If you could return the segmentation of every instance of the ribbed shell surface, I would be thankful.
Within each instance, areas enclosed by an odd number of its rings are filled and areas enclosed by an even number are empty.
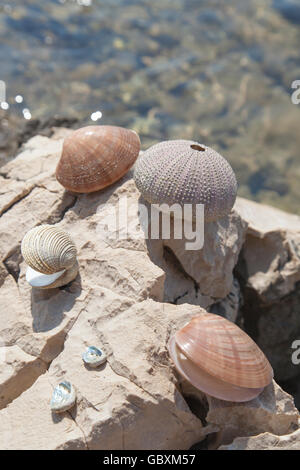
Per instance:
[[[251,338],[235,324],[217,315],[207,313],[195,317],[186,325],[175,334],[175,340],[178,347],[188,359],[189,359],[196,365],[213,376],[227,383],[236,385],[240,387],[257,388],[264,387],[270,383],[273,376],[273,372],[270,364],[261,350]]]
[[[260,394],[265,387],[255,388],[239,387],[239,386],[227,383],[211,375],[196,365],[185,356],[176,345],[174,335],[170,340],[168,345],[169,353],[173,361],[178,372],[189,382],[195,387],[207,394],[222,400],[230,401],[243,402],[251,400]]]
[[[60,271],[64,269],[68,269],[72,267],[76,261],[76,248],[69,234],[62,230],[53,226],[47,225],[43,225],[31,229],[23,238],[21,246],[21,252],[26,263],[33,269],[44,274],[52,274]]]
[[[159,143],[151,147],[140,156],[136,163],[134,175],[136,186],[147,201],[154,204],[204,204],[204,210],[206,222],[216,220],[229,213],[235,202],[237,190],[237,182],[233,170],[227,161],[219,154],[211,148],[193,141],[181,140],[174,140]]]
[[[131,168],[139,154],[140,146],[140,141],[138,136],[134,131],[114,126],[88,126],[77,130],[64,140],[62,155],[56,170],[56,178],[65,188],[73,192],[86,193],[100,190],[112,184],[121,178]]]

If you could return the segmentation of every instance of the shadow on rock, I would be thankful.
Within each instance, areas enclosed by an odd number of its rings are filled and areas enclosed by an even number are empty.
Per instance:
[[[126,197],[126,185],[120,193],[115,194],[118,188],[128,181],[132,179],[133,170],[131,169],[122,178],[111,185],[101,190],[95,192],[87,193],[70,193],[77,196],[77,201],[72,210],[80,219],[90,217],[98,212],[101,207],[109,203],[110,199],[111,199],[112,204],[115,204],[118,198],[122,196],[122,192]]]
[[[65,286],[54,289],[32,289],[31,298],[31,311],[33,319],[33,331],[39,333],[51,330],[57,327],[63,320],[66,313],[71,311],[75,303],[76,299],[81,293],[82,287],[80,274],[78,274],[75,280]]]
[[[185,269],[176,253],[185,254],[185,244],[187,240],[184,236],[184,228],[182,225],[182,238],[177,240],[174,236],[174,219],[170,216],[170,234],[169,238],[164,238],[162,232],[162,219],[160,216],[158,226],[155,234],[151,233],[151,205],[140,195],[139,202],[139,218],[141,229],[143,230],[149,257],[154,264],[158,266],[165,272],[164,293],[164,301],[175,304],[189,303],[193,305],[197,305],[206,306],[206,300],[201,296],[197,282]],[[194,258],[199,250],[191,252]]]

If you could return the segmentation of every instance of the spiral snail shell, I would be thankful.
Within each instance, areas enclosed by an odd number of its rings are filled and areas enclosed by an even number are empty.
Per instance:
[[[195,209],[197,204],[204,204],[204,217],[206,222],[211,222],[223,217],[230,212],[235,202],[237,191],[237,182],[233,170],[227,161],[216,151],[206,146],[193,141],[181,140],[174,140],[157,143],[144,152],[138,159],[135,166],[134,177],[136,185],[143,197],[152,204],[167,204],[171,206],[177,204],[182,207],[186,204],[192,205],[193,217],[195,216]]]
[[[270,364],[264,354],[252,339],[236,325],[226,319],[214,314],[205,313],[195,317],[175,334],[170,340],[168,347],[170,355],[179,373],[195,387],[207,394],[220,399],[228,401],[244,402],[252,399],[259,395],[264,388],[272,381],[273,371]]]
[[[21,248],[22,255],[28,266],[26,274],[26,279],[33,287],[48,288],[55,288],[69,283],[75,278],[78,272],[77,251],[72,239],[68,233],[56,227],[49,225],[42,225],[34,228],[27,232],[22,241]]]
[[[89,126],[78,129],[65,139],[62,154],[56,169],[56,177],[60,184],[70,191],[81,193],[87,193],[100,190],[112,184],[124,176],[134,163],[139,154],[140,146],[140,140],[136,132],[120,127],[102,125],[104,126]]]

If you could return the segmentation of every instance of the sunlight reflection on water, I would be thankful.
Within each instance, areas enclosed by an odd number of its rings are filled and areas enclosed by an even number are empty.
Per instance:
[[[115,124],[135,129],[141,135],[143,149],[160,140],[179,138],[197,140],[215,148],[227,157],[237,173],[240,195],[267,202],[298,212],[300,193],[298,181],[300,166],[298,149],[300,145],[299,127],[300,107],[291,103],[292,82],[300,78],[298,10],[294,0],[213,1],[186,0],[44,0],[27,0],[26,4],[13,0],[0,8],[1,77],[7,86],[6,100],[1,98],[0,123],[12,132],[26,121],[60,116],[78,119],[81,124]]]

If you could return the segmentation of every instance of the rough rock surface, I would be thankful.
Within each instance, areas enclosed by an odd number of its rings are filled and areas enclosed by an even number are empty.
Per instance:
[[[280,435],[288,434],[299,428],[299,413],[294,404],[292,397],[280,388],[274,381],[267,387],[263,391],[257,398],[244,403],[226,402],[206,395],[196,389],[180,377],[178,375],[178,383],[179,388],[196,415],[201,416],[205,419],[205,423],[216,429],[216,433],[209,436],[209,448],[214,449],[230,443],[237,437],[253,435],[268,432]]]
[[[292,401],[291,396],[285,392],[273,381],[257,398],[246,403],[235,403],[218,400],[212,397],[208,397],[209,411],[206,418],[207,422],[218,426],[220,430],[220,441],[226,443],[232,442],[233,438],[240,436],[245,436],[254,434],[258,434],[264,431],[268,431],[281,435],[289,433],[298,428],[299,414]]]
[[[274,384],[257,399],[239,406],[197,396],[196,390],[184,392],[187,386],[175,372],[168,355],[166,345],[171,334],[204,308],[235,320],[241,303],[239,282],[232,276],[245,238],[249,221],[235,211],[221,221],[206,225],[204,249],[196,252],[184,250],[186,240],[151,240],[146,238],[141,222],[141,200],[130,173],[120,181],[104,191],[87,195],[75,195],[65,191],[55,180],[54,173],[61,149],[63,137],[71,131],[56,130],[52,138],[36,136],[27,143],[18,157],[0,170],[6,189],[0,191],[0,262],[0,448],[11,449],[187,449],[209,435],[212,440],[216,437],[224,444],[238,436],[246,436],[268,431],[279,435],[293,432],[297,425],[298,415],[291,398]],[[71,284],[62,288],[49,290],[32,290],[25,280],[25,264],[20,254],[20,243],[27,230],[41,223],[56,224],[70,233],[78,247],[79,275]],[[49,403],[53,388],[63,378],[70,380],[77,390],[77,406],[59,416],[50,413]],[[109,361],[98,369],[90,369],[83,364],[81,354],[87,345],[103,346]],[[124,218],[124,195],[126,199],[128,218]]]
[[[274,208],[240,198],[236,202],[235,209],[248,224],[246,239],[241,252],[237,272],[242,288],[244,303],[242,310],[245,328],[257,342],[267,355],[271,362],[278,380],[287,380],[300,374],[299,366],[292,363],[291,357],[293,352],[292,343],[300,338],[300,216],[289,214]]]
[[[269,433],[265,433],[245,438],[236,438],[231,444],[227,445],[223,445],[218,449],[223,450],[300,450],[300,429],[294,432],[284,436],[280,436]]]

